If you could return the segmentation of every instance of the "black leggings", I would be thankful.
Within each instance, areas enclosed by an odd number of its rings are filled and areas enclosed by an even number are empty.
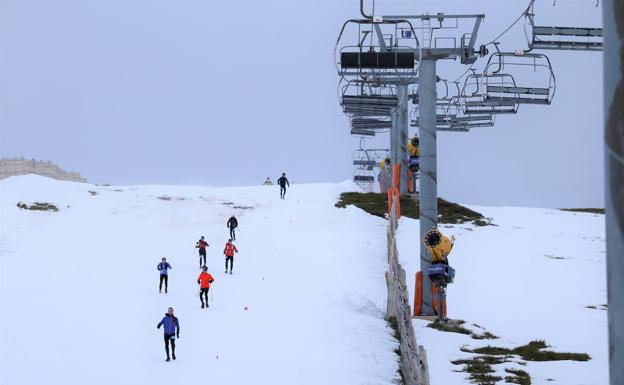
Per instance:
[[[286,188],[285,186],[281,186],[280,189],[280,197],[283,198],[285,197],[286,192]]]
[[[164,280],[165,286],[165,291],[167,291],[168,283],[168,275],[166,274],[162,274],[161,276],[160,274],[160,279],[159,290],[162,290],[162,285]]]
[[[228,268],[228,260],[230,263],[230,272],[232,271],[233,267],[233,256],[226,256],[225,263],[225,269],[227,272]]]
[[[169,342],[171,345],[172,353],[175,358],[175,343],[174,334],[164,334],[165,349],[167,357],[168,359],[169,357]]]
[[[205,298],[205,303],[207,306],[208,302],[208,296],[209,288],[201,288],[200,291],[200,299],[203,306],[204,304],[204,296]]]
[[[236,239],[235,236],[235,232],[236,226],[232,227],[230,227],[230,238],[234,240]]]
[[[200,267],[205,266],[206,266],[206,250],[200,248],[199,251],[199,261]],[[203,258],[203,265],[202,262],[202,256]]]

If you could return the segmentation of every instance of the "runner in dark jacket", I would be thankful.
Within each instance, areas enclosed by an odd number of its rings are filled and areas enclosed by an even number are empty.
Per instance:
[[[201,268],[206,265],[206,248],[210,245],[204,240],[204,236],[201,236],[200,240],[197,242],[195,247],[199,249],[199,267]],[[202,262],[202,256],[203,258],[203,265]]]
[[[285,199],[286,189],[287,184],[289,188],[289,182],[284,172],[282,175],[277,181],[280,187],[280,197],[281,199]]]
[[[175,337],[179,338],[180,327],[178,318],[174,316],[172,307],[169,307],[167,312],[164,317],[157,325],[157,329],[164,325],[164,338],[166,355],[167,355],[166,361],[170,361],[169,348],[169,344],[171,344],[172,354],[173,360],[176,360],[175,351]]]
[[[230,231],[230,238],[233,238],[231,239],[236,240],[235,234],[235,230],[238,226],[238,222],[234,215],[232,215],[229,219],[227,223],[228,224],[226,224]]]

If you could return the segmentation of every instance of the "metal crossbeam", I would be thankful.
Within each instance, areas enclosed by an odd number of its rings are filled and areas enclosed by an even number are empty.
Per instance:
[[[550,101],[547,99],[534,98],[520,97],[505,97],[487,96],[485,101],[483,103],[484,105],[505,106],[509,106],[517,104],[530,104],[549,105]]]
[[[353,165],[358,166],[373,167],[377,165],[377,162],[373,160],[353,160]]]
[[[378,105],[393,106],[397,106],[398,102],[398,98],[395,96],[383,96],[379,95],[371,96],[365,95],[361,96],[343,95],[342,100],[343,104],[367,104]]]
[[[550,50],[574,50],[597,51],[601,51],[603,48],[603,42],[592,42],[570,41],[554,41],[534,40],[531,44],[531,48],[535,49]]]
[[[533,31],[534,35],[541,35],[564,36],[593,37],[603,37],[603,29],[601,28],[568,27],[560,27],[538,26],[534,26]]]
[[[366,136],[375,136],[375,132],[371,130],[357,129],[351,129],[351,135]]]
[[[517,94],[522,94],[543,95],[547,96],[550,94],[550,90],[547,88],[538,88],[516,87],[495,86],[487,85],[487,91],[490,92],[508,93]]]
[[[515,114],[517,113],[517,109],[513,108],[507,109],[497,109],[493,107],[487,107],[483,106],[483,108],[474,108],[470,109],[470,108],[464,110],[465,115],[466,114]]]
[[[355,182],[374,182],[375,180],[376,179],[372,176],[358,175],[354,175],[354,178],[353,178]]]

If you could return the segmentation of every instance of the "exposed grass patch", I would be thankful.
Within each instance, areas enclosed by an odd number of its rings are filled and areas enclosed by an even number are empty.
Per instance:
[[[564,208],[559,210],[562,210],[560,211],[577,212],[586,213],[601,214],[605,214],[605,209],[603,208]]]
[[[225,201],[220,203],[223,205],[234,205],[234,202],[229,201]]]
[[[498,339],[499,337],[487,331],[485,331],[481,334],[474,334],[476,333],[471,334],[472,338],[475,339],[479,340],[488,339]]]
[[[38,211],[50,211],[57,212],[58,208],[53,204],[45,202],[33,202],[33,203],[29,205],[25,203],[21,202],[18,202],[17,205],[18,208],[22,209]]]
[[[518,369],[512,369],[506,368],[505,371],[513,376],[506,376],[505,379],[506,382],[509,383],[524,385],[531,385],[531,377],[526,371]]]
[[[476,356],[469,359],[463,359],[451,361],[452,364],[457,365],[463,365],[460,372],[470,373],[468,378],[470,382],[483,385],[493,385],[502,380],[503,377],[492,375],[495,371],[492,367],[492,365],[497,365],[506,362],[505,358],[488,356]]]
[[[88,190],[88,193],[92,196],[94,196],[98,194],[97,192],[92,190]]]
[[[470,350],[470,349],[461,350],[464,351],[478,354],[493,355],[517,355],[528,361],[558,361],[562,360],[583,361],[587,361],[592,358],[586,353],[579,353],[557,352],[545,350],[548,346],[543,339],[529,342],[527,345],[520,346],[512,349],[492,346],[487,346]]]
[[[432,322],[426,326],[434,329],[445,332],[449,332],[461,334],[468,335],[475,339],[481,340],[482,339],[497,339],[498,337],[491,333],[485,330],[481,327],[475,324],[472,325],[484,330],[484,333],[479,334],[463,326],[466,322],[463,320],[449,320],[445,322],[436,321]]]
[[[385,218],[387,211],[387,194],[375,193],[346,192],[341,194],[339,201],[335,205],[336,207],[343,208],[351,204],[365,211],[369,214]],[[476,225],[481,226],[490,225],[489,221],[481,214],[458,204],[438,198],[438,223],[457,224],[471,222]],[[400,197],[401,215],[419,220],[420,213],[419,208],[419,202],[406,195]],[[475,221],[479,221],[478,225]]]
[[[254,209],[254,207],[252,206],[236,205],[238,206],[233,206],[234,209]]]
[[[441,322],[436,320],[426,326],[434,329],[445,332],[449,332],[467,335],[471,335],[473,332],[462,325],[466,322],[462,320],[449,320],[446,322]]]
[[[168,196],[158,196],[157,199],[165,201],[171,201],[172,197]]]
[[[564,257],[548,254],[547,254],[545,255],[544,256],[551,259],[560,260],[567,259]]]

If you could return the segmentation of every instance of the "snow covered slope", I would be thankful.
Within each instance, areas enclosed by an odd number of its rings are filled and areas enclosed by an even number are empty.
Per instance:
[[[608,385],[607,314],[603,305],[607,303],[606,286],[604,216],[547,209],[470,207],[492,219],[497,226],[477,227],[469,225],[443,225],[442,230],[447,236],[455,235],[457,239],[449,260],[457,272],[455,282],[448,287],[448,317],[465,320],[470,329],[479,332],[479,328],[471,324],[477,324],[500,338],[493,340],[476,340],[463,334],[441,332],[427,327],[428,321],[413,320],[419,344],[423,344],[427,350],[432,384],[454,384],[467,383],[467,374],[455,372],[462,367],[453,365],[449,361],[468,358],[472,355],[459,351],[460,347],[474,348],[489,345],[509,348],[524,345],[533,340],[545,340],[553,351],[587,353],[593,358],[586,362],[563,361],[530,362],[525,366],[511,363],[495,366],[496,374],[502,377],[508,376],[504,368],[524,369],[531,375],[533,384],[596,385]],[[397,238],[401,261],[408,272],[409,287],[414,288],[414,272],[419,269],[418,242],[419,222],[408,218],[401,218]]]
[[[386,294],[384,274],[386,267],[386,221],[368,215],[356,208],[338,209],[333,206],[340,192],[357,188],[350,183],[293,186],[283,202],[276,187],[217,188],[160,186],[108,187],[57,181],[35,176],[22,176],[0,181],[0,383],[8,385],[55,384],[189,384],[197,381],[224,384],[389,384],[397,379],[396,341],[383,318]],[[209,243],[208,266],[216,279],[210,309],[201,309],[197,294],[198,259],[194,244],[203,234]],[[155,328],[169,306],[173,306],[182,326],[175,362],[165,363],[162,331]],[[223,246],[228,236],[226,220],[236,212],[240,225],[233,275],[224,275]],[[159,294],[157,264],[164,255],[172,265],[168,294]],[[44,201],[57,205],[59,212],[41,212],[17,209],[18,202]]]
[[[386,221],[352,207],[338,209],[333,206],[340,192],[357,189],[352,183],[298,185],[289,190],[286,201],[281,201],[276,187],[215,188],[172,186],[100,186],[55,181],[33,175],[0,180],[0,385],[77,384],[188,384],[197,380],[220,384],[397,384],[397,344],[385,321]],[[538,209],[473,207],[498,224],[487,228],[468,225],[443,226],[444,232],[458,236],[450,261],[457,269],[457,280],[449,288],[449,316],[479,325],[502,338],[495,340],[476,340],[464,335],[440,332],[426,327],[424,321],[414,320],[418,342],[426,347],[433,385],[469,383],[450,361],[471,356],[458,350],[462,346],[516,346],[542,338],[557,351],[589,353],[593,359],[588,362],[530,362],[523,368],[533,376],[533,384],[607,384],[606,312],[598,306],[606,303],[603,216]],[[202,234],[209,241],[208,266],[216,279],[210,309],[201,309],[197,293],[198,259],[194,244]],[[418,221],[401,218],[398,237],[400,256],[411,280],[418,269]],[[173,306],[182,326],[175,362],[164,363],[162,331],[155,328],[168,306]],[[235,212],[240,224],[233,276],[224,274],[222,250],[228,235],[225,221]],[[164,255],[172,265],[169,294],[159,294],[156,265]],[[51,202],[59,207],[59,212],[41,212],[17,209],[18,202]],[[505,364],[494,368],[502,374]]]

